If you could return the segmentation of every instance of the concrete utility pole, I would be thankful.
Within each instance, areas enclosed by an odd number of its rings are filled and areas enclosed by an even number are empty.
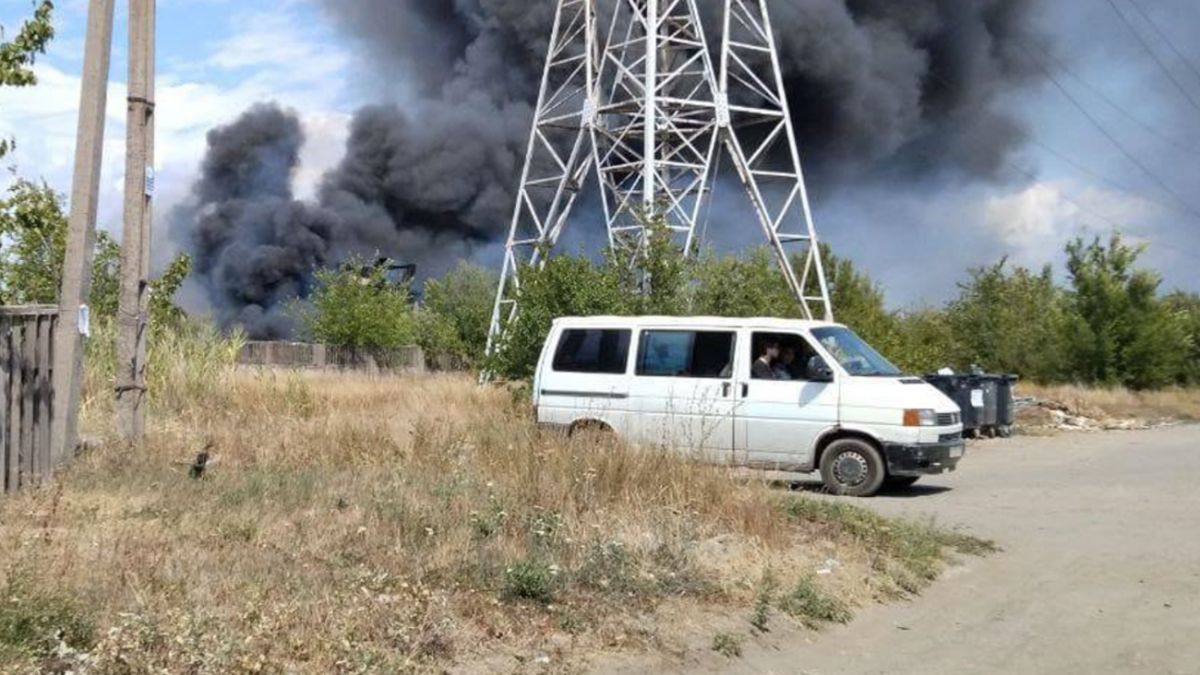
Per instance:
[[[75,163],[67,238],[59,305],[59,318],[55,340],[53,365],[54,409],[52,432],[52,463],[58,463],[72,453],[77,443],[77,429],[83,361],[83,344],[80,329],[80,309],[87,301],[90,290],[103,144],[114,13],[114,0],[90,0],[82,79]]]
[[[129,0],[129,79],[124,224],[122,243],[121,284],[119,301],[116,388],[116,408],[119,433],[127,442],[140,442],[144,434],[146,394],[146,370],[152,213],[154,171],[155,53],[156,0]]]

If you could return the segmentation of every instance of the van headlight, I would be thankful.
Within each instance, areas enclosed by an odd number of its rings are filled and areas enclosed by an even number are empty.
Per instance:
[[[929,409],[905,409],[903,419],[903,425],[906,427],[936,427],[938,423],[936,411]]]

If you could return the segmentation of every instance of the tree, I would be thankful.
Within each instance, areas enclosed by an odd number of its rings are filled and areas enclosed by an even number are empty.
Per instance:
[[[1068,315],[1065,294],[1054,282],[1051,268],[1046,265],[1039,274],[1022,267],[1010,268],[1006,259],[994,265],[972,270],[970,280],[959,285],[961,295],[948,306],[948,320],[954,339],[952,362],[961,369],[975,363],[992,372],[1011,372],[1039,382],[1053,381],[1062,377],[1067,359],[1065,338]]]
[[[801,310],[780,272],[773,253],[765,248],[757,248],[742,256],[731,255],[719,257],[711,251],[704,251],[694,270],[695,285],[691,305],[694,314],[721,316],[757,316],[800,317]]]
[[[427,281],[424,290],[423,310],[419,316],[421,346],[428,352],[434,354],[445,354],[463,359],[469,363],[478,363],[484,354],[489,333],[498,278],[493,272],[464,261],[440,279]]]
[[[1158,299],[1160,278],[1156,273],[1135,267],[1144,247],[1126,245],[1119,234],[1113,234],[1106,247],[1098,237],[1089,244],[1078,238],[1066,247],[1072,289],[1068,299],[1074,313],[1067,330],[1073,375],[1086,382],[1110,385],[1120,384],[1139,389],[1160,386],[1173,382],[1182,370],[1187,348],[1187,339],[1180,324],[1174,319],[1167,304]]]
[[[486,367],[493,375],[511,379],[527,378],[532,375],[543,344],[554,319],[566,316],[586,316],[608,314],[629,314],[631,306],[629,289],[622,284],[625,277],[620,265],[609,262],[598,264],[583,256],[562,255],[552,257],[540,267],[526,266],[520,270],[520,287],[517,297],[519,308],[516,318],[506,328],[503,344],[489,357]]]
[[[1200,294],[1177,291],[1166,297],[1165,302],[1185,339],[1184,350],[1185,354],[1182,367],[1176,378],[1178,385],[1200,385]]]
[[[342,268],[320,270],[315,275],[315,288],[307,302],[294,305],[293,310],[305,332],[315,341],[335,346],[371,350],[386,350],[416,343],[416,331],[410,291],[407,285],[395,285],[387,279],[384,269],[368,265],[361,258],[351,258]]]
[[[0,200],[0,233],[5,245],[0,250],[0,304],[57,304],[61,280],[67,227],[62,197],[46,185],[19,179],[9,188],[7,198]],[[120,248],[106,232],[99,232],[97,238],[93,269],[93,282],[89,303],[98,318],[115,316],[119,278]]]
[[[827,245],[822,244],[822,253],[835,319],[851,328],[885,355],[893,355],[903,348],[895,313],[887,311],[883,289],[868,275],[858,270],[850,259],[837,256]],[[810,282],[810,295],[817,296],[816,280]],[[793,265],[800,265],[803,261],[798,259],[793,261]]]
[[[52,22],[53,4],[50,0],[43,0],[35,5],[33,16],[23,24],[12,40],[2,41],[4,27],[0,26],[0,86],[24,87],[36,84],[36,75],[32,69],[37,55],[43,54],[55,34]],[[0,140],[0,157],[7,155],[14,145],[10,139]]]
[[[192,260],[190,254],[180,252],[150,286],[149,314],[151,330],[160,330],[178,328],[187,318],[186,313],[175,303],[174,298],[192,271]],[[119,247],[115,248],[119,260]]]

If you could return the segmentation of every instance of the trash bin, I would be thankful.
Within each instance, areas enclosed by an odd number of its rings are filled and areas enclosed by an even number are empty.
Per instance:
[[[983,390],[979,385],[979,377],[972,375],[953,375],[931,374],[924,378],[927,382],[944,393],[960,407],[965,436],[972,437],[979,433],[985,403]]]
[[[999,422],[999,392],[1000,386],[997,376],[989,375],[977,375],[975,380],[978,388],[982,390],[982,406],[980,416],[979,425],[983,432],[990,436],[994,436]]]
[[[1015,400],[1014,387],[1019,380],[1019,376],[1011,374],[997,376],[998,389],[997,396],[998,408],[996,434],[1001,437],[1006,438],[1011,437],[1015,423]]]

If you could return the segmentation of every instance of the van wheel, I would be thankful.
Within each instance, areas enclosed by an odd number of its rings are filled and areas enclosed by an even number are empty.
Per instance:
[[[595,421],[582,421],[571,426],[568,434],[570,438],[574,439],[581,440],[587,443],[598,443],[605,442],[612,438],[613,434],[613,430],[607,425],[601,422]]]
[[[867,497],[875,495],[883,484],[886,474],[884,463],[879,451],[867,442],[852,437],[835,441],[828,446],[822,456],[820,464],[820,470],[826,489],[835,494],[859,497]]]
[[[885,481],[885,485],[890,488],[900,489],[910,487],[916,483],[920,478],[919,476],[888,476]]]

